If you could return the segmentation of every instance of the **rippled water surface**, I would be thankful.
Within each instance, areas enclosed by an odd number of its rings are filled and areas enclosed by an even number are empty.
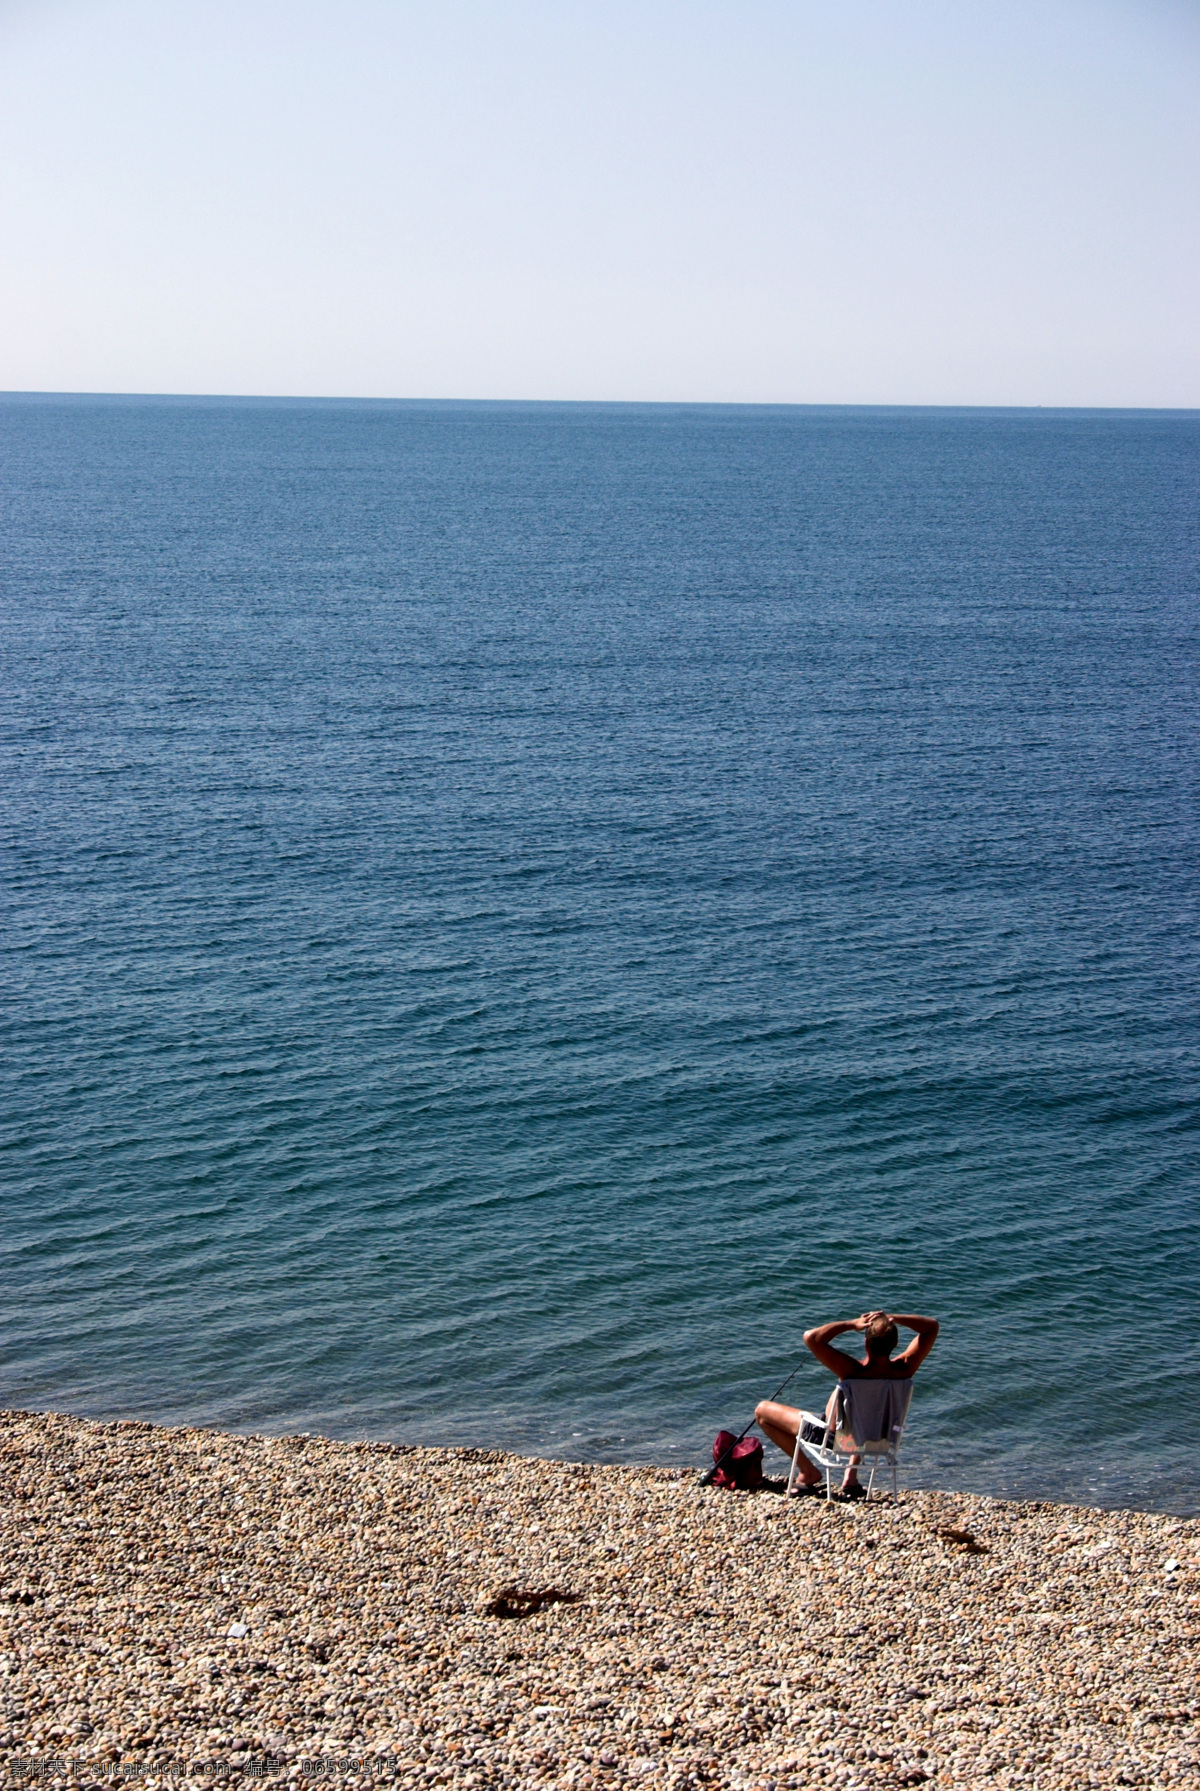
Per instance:
[[[2,1398],[6,1404],[247,1428],[499,1445],[576,1457],[701,1462],[719,1425],[740,1425],[801,1355],[804,1326],[881,1304],[940,1316],[944,1333],[919,1378],[906,1447],[912,1481],[1086,1501],[1200,1509],[1197,848],[1200,842],[1196,415],[6,399],[4,432]],[[806,1404],[827,1390],[815,1362],[793,1384]]]

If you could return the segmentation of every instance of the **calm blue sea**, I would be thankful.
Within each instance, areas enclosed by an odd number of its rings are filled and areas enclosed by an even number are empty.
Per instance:
[[[1,1400],[8,1405],[239,1428],[497,1446],[578,1458],[702,1464],[718,1427],[740,1427],[800,1356],[805,1326],[880,1305],[938,1315],[943,1336],[918,1380],[907,1444],[909,1482],[1084,1502],[1200,1510],[1200,706],[1200,415],[1135,413],[34,398],[3,400]],[[804,1404],[824,1400],[827,1378],[814,1362],[793,1383]]]

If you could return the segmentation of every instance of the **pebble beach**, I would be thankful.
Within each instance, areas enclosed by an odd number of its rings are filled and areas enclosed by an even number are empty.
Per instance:
[[[1196,1671],[1200,1630],[1200,1520],[918,1491],[852,1505],[700,1488],[694,1472],[547,1462],[491,1452],[251,1436],[16,1412],[2,1415],[4,1545],[0,1579],[0,1742],[9,1779],[69,1784],[326,1778],[353,1785],[783,1787],[881,1791],[917,1785],[1060,1787],[1194,1784],[1200,1776]]]

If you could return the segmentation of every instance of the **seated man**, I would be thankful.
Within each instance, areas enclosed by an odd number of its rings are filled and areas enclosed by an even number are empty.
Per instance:
[[[852,1321],[835,1321],[807,1331],[803,1340],[820,1362],[841,1380],[860,1378],[909,1379],[931,1351],[939,1331],[938,1321],[915,1315],[893,1315],[877,1310]],[[791,1458],[794,1451],[800,1416],[799,1409],[771,1401],[761,1401],[756,1409],[755,1419],[764,1434]],[[859,1361],[832,1346],[832,1338],[849,1331],[865,1333],[865,1356]],[[863,1498],[866,1492],[856,1479],[860,1456],[850,1456],[840,1495],[844,1499]],[[822,1480],[818,1470],[802,1451],[798,1465],[799,1491],[816,1490]],[[903,1353],[893,1358],[900,1326],[917,1333]],[[825,1416],[833,1422],[837,1395],[836,1387]]]

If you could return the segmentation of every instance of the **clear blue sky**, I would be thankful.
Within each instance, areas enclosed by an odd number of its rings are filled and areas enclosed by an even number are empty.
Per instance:
[[[464,397],[1200,406],[1200,6],[1180,0],[722,0],[420,0],[3,0],[0,4],[0,386],[9,389]]]

